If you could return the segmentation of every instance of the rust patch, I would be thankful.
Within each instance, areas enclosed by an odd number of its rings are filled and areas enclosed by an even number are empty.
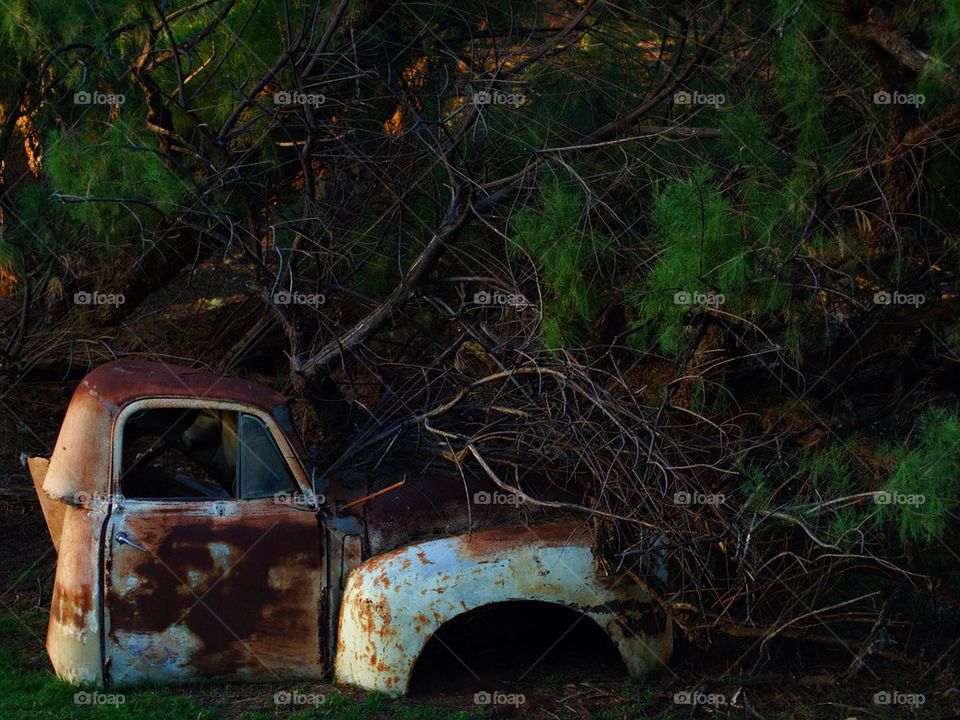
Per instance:
[[[381,637],[388,637],[394,633],[390,626],[392,619],[392,614],[385,598],[381,596],[377,599],[363,598],[348,607],[357,619],[360,628],[369,635],[377,635]]]
[[[63,551],[59,557],[51,605],[51,620],[63,626],[79,630],[85,627],[87,614],[94,609],[92,583],[97,573],[97,549],[94,537],[94,521],[90,514],[79,508],[65,506],[63,533],[64,542]]]
[[[320,660],[319,629],[322,575],[319,557],[320,531],[315,515],[292,513],[240,517],[187,514],[172,508],[165,513],[154,508],[150,513],[126,515],[121,528],[151,551],[146,553],[123,545],[115,549],[108,601],[111,641],[122,644],[123,636],[163,633],[175,627],[185,628],[197,641],[196,649],[175,648],[173,652],[190,653],[184,660],[203,677],[232,677],[245,670],[259,674],[319,665]]]
[[[362,538],[358,535],[346,535],[343,541],[343,571],[341,581],[342,583],[352,570],[356,568],[363,561],[362,542]]]
[[[533,544],[543,547],[558,547],[571,543],[590,544],[590,532],[587,525],[580,523],[563,523],[558,524],[535,526],[527,528],[510,528],[496,529],[474,534],[460,543],[460,553],[466,557],[484,557],[501,552]]]
[[[92,610],[92,588],[87,584],[80,585],[78,589],[72,591],[63,587],[63,583],[57,581],[54,586],[51,602],[50,617],[56,623],[62,626],[67,626],[80,629],[84,627],[86,614]]]

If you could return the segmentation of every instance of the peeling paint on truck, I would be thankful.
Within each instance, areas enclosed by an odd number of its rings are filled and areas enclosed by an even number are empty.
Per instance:
[[[671,649],[670,631],[657,623],[648,596],[633,582],[612,589],[599,582],[586,528],[575,524],[491,531],[431,541],[375,557],[359,567],[349,578],[341,611],[336,667],[337,680],[394,695],[406,693],[415,663],[430,637],[445,623],[462,613],[495,603],[534,600],[557,603],[581,612],[596,621],[615,643],[630,674],[638,677],[668,659]]]

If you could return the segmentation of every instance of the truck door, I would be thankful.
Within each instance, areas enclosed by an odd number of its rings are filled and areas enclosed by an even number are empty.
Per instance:
[[[323,676],[326,663],[320,634],[325,572],[321,521],[301,472],[295,473],[283,456],[291,453],[269,418],[236,407],[184,407],[149,400],[121,413],[115,433],[115,495],[104,539],[105,675],[113,685],[207,679],[240,680]]]

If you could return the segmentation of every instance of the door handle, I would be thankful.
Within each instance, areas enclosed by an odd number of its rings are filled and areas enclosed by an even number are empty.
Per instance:
[[[116,535],[115,539],[117,543],[122,544],[128,545],[141,551],[147,552],[147,549],[130,539],[125,533],[121,531]]]

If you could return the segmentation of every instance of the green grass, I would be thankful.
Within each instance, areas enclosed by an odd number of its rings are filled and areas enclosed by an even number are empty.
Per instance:
[[[119,691],[75,687],[58,680],[49,667],[46,655],[39,646],[38,638],[43,636],[47,617],[44,609],[31,608],[12,612],[0,612],[0,719],[5,720],[71,720],[75,718],[122,718],[132,720],[270,720],[280,717],[296,720],[387,720],[483,720],[485,712],[455,709],[428,702],[392,699],[379,693],[363,693],[350,689],[338,690],[306,684],[281,686],[273,684],[236,686],[215,684],[124,689]],[[324,694],[325,703],[296,708],[275,707],[272,696],[280,689],[288,690],[293,687],[304,693]],[[81,692],[102,701],[97,703],[78,704],[75,700]],[[123,702],[102,702],[112,695]]]
[[[219,717],[214,710],[203,708],[195,698],[156,688],[125,692],[115,696],[103,691],[87,691],[67,685],[55,678],[51,672],[23,669],[5,658],[0,668],[0,713],[6,720],[35,719],[67,720],[80,716],[94,718],[133,718],[137,720],[162,720],[173,717],[206,720]],[[78,705],[74,700],[84,691],[103,699],[114,697],[124,700],[120,703]]]
[[[206,685],[125,689],[115,693],[122,703],[77,704],[74,699],[81,693],[97,694],[102,700],[115,691],[76,688],[60,681],[50,671],[25,669],[7,656],[0,665],[0,716],[5,720],[71,720],[78,717],[137,720],[268,720],[279,717],[295,720],[358,720],[395,718],[399,720],[482,720],[486,713],[453,709],[434,704],[392,699],[374,693],[356,697],[335,691],[325,694],[325,703],[293,709],[273,706],[274,686],[250,686],[244,697],[255,696],[255,701],[239,703],[233,700],[228,686]],[[2,618],[5,624],[11,617],[6,613]]]

